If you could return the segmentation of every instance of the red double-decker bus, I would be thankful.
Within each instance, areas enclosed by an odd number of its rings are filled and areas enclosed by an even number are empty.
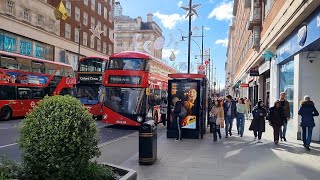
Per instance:
[[[176,72],[174,69],[149,55],[138,52],[127,51],[116,54],[110,56],[109,60],[109,64],[105,74],[104,82],[103,82],[106,87],[106,98],[103,104],[103,111],[102,115],[104,123],[136,126],[140,126],[141,123],[152,118],[158,123],[160,122],[160,107],[161,97],[167,97],[168,75]]]
[[[80,59],[79,65],[79,69],[77,73],[77,97],[80,101],[89,111],[92,115],[96,117],[101,116],[102,112],[102,104],[104,100],[105,94],[105,88],[102,82],[108,61],[108,59],[100,57],[87,57]]]
[[[71,66],[63,63],[44,60],[26,56],[0,51],[0,120],[8,120],[14,117],[21,117],[25,116],[27,112],[33,108],[39,100],[40,100],[46,95],[65,95],[67,94],[74,95],[74,88],[76,83],[75,74]]]

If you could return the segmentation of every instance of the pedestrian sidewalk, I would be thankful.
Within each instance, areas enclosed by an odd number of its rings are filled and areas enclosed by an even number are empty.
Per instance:
[[[212,134],[207,133],[203,139],[184,139],[178,143],[172,139],[167,139],[165,134],[158,138],[158,159],[154,165],[146,166],[139,165],[137,153],[121,164],[122,166],[136,170],[138,174],[138,180],[226,180],[230,179],[243,180],[315,180],[319,179],[320,173],[320,145],[312,143],[312,150],[309,152],[304,150],[301,142],[294,139],[288,139],[288,142],[280,142],[280,145],[274,145],[271,127],[266,123],[267,131],[263,135],[263,143],[258,143],[254,142],[252,132],[247,130],[251,121],[246,120],[246,129],[244,137],[234,136],[224,139],[224,129],[221,129],[223,138],[217,142],[213,142]],[[233,134],[237,134],[234,130]]]

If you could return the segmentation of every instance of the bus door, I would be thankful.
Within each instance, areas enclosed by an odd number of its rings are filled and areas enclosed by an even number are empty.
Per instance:
[[[36,102],[32,101],[32,90],[30,88],[22,87],[18,87],[17,90],[17,98],[19,103],[18,103],[20,107],[19,106],[20,112],[22,115],[26,114],[32,106],[34,107]]]

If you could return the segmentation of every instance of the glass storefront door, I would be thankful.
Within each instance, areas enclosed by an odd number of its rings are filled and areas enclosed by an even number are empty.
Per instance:
[[[286,98],[289,102],[290,104],[291,118],[293,118],[293,106],[294,88],[294,61],[292,60],[284,64],[280,65],[280,76],[279,74],[280,82],[280,92],[285,92],[286,94]]]

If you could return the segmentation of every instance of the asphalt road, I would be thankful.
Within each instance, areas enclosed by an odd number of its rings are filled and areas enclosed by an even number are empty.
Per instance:
[[[19,137],[19,129],[20,123],[23,119],[15,119],[17,120],[12,120],[4,122],[0,122],[0,156],[6,156],[10,159],[18,161],[21,161],[21,153],[17,144],[16,141]],[[104,124],[100,121],[97,121],[96,123],[99,130],[100,139],[99,144],[100,145],[105,143],[131,134],[137,132],[137,128],[135,127],[113,126]]]

